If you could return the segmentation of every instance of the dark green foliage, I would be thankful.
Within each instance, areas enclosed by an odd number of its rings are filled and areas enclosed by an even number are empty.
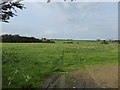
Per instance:
[[[112,40],[112,42],[116,42],[120,43],[120,40]]]
[[[10,42],[8,43],[29,43],[32,42],[30,43],[35,42],[42,42],[42,40],[37,39],[33,37],[25,37],[17,35],[10,35],[6,34],[1,36],[2,38],[2,42],[6,43]]]
[[[102,40],[98,39],[95,41],[99,42]]]
[[[47,39],[43,40],[37,39],[33,37],[27,37],[23,36],[25,37],[17,35],[13,35],[9,34],[10,35],[6,34],[1,36],[0,35],[0,39],[3,39],[1,41],[4,43],[34,43],[32,42],[41,43],[56,43],[54,41],[48,40]]]
[[[43,43],[55,43],[55,42],[50,40],[47,40],[43,41]]]
[[[1,0],[0,3],[0,21],[4,22],[8,22],[6,23],[10,22],[8,21],[11,17],[18,16],[14,13],[18,12],[16,10],[16,8],[23,10],[25,8],[24,5],[25,4],[19,3],[23,0],[15,0],[17,1],[11,0],[6,0],[8,1]],[[50,3],[51,1],[52,0],[47,0],[47,3]],[[75,0],[70,0],[73,1],[77,1]],[[68,0],[63,0],[66,1]]]
[[[62,42],[65,44],[73,44],[75,42]]]
[[[6,1],[2,0],[1,2],[0,0],[0,20],[3,22],[10,22],[8,20],[12,17],[16,16],[15,12],[16,14],[16,11],[17,13],[16,8],[21,9],[21,10],[25,8],[24,6],[25,5],[19,2],[22,0],[18,0],[16,1],[10,0]]]
[[[110,44],[105,40],[104,40],[100,43],[103,44]]]

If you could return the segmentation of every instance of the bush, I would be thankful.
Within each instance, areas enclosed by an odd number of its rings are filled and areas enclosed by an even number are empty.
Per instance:
[[[55,42],[50,40],[47,40],[43,41],[43,43],[55,43]]]
[[[105,40],[104,40],[100,43],[103,44],[110,44]]]
[[[73,44],[73,42],[62,42],[65,44]]]

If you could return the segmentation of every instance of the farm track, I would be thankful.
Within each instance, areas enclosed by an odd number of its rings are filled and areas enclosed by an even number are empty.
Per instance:
[[[62,75],[58,77],[56,75],[54,78],[52,77],[51,79],[49,79],[51,81],[47,81],[50,83],[46,85],[47,86],[43,88],[98,88],[98,86],[93,79],[89,77],[89,78],[84,77],[81,73],[81,76],[79,76],[79,79],[74,77],[75,76],[67,75],[68,76]],[[52,79],[53,78],[53,81]]]
[[[59,75],[55,74],[57,75],[52,75],[45,80],[43,88],[54,88],[54,87],[59,80],[60,76],[61,75]]]
[[[115,75],[118,75],[117,68],[116,66],[103,66],[102,68],[98,67],[92,68],[83,69],[71,72],[69,74],[63,75],[53,75],[53,76],[48,78],[47,80],[46,78],[47,82],[47,83],[44,84],[48,86],[43,88],[117,88],[118,86],[118,77]],[[106,70],[108,70],[110,69],[112,70],[106,73]],[[48,83],[50,84],[47,84]]]

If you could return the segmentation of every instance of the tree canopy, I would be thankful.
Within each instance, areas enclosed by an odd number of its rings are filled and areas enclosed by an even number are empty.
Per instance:
[[[16,8],[21,9],[21,10],[25,8],[24,6],[25,5],[20,2],[23,0],[15,0],[17,1],[11,0],[1,0],[0,3],[0,21],[5,22],[10,22],[8,21],[11,17],[16,16],[17,16],[16,13],[17,13]]]
[[[23,10],[25,8],[23,3],[20,2],[23,0],[0,0],[0,21],[5,22],[9,22],[9,19],[12,17],[17,16],[16,13],[17,13],[16,8]],[[47,0],[47,3],[49,3],[53,0]],[[73,1],[77,1],[75,0],[70,0]],[[68,0],[63,0],[66,1]]]

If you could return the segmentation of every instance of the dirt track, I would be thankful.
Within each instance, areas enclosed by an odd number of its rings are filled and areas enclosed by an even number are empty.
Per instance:
[[[44,87],[47,88],[118,88],[118,66],[116,65],[105,65],[103,66],[94,66],[93,68],[93,66],[78,70],[77,70],[65,75],[53,75],[50,77],[49,77],[45,80],[45,84]]]

